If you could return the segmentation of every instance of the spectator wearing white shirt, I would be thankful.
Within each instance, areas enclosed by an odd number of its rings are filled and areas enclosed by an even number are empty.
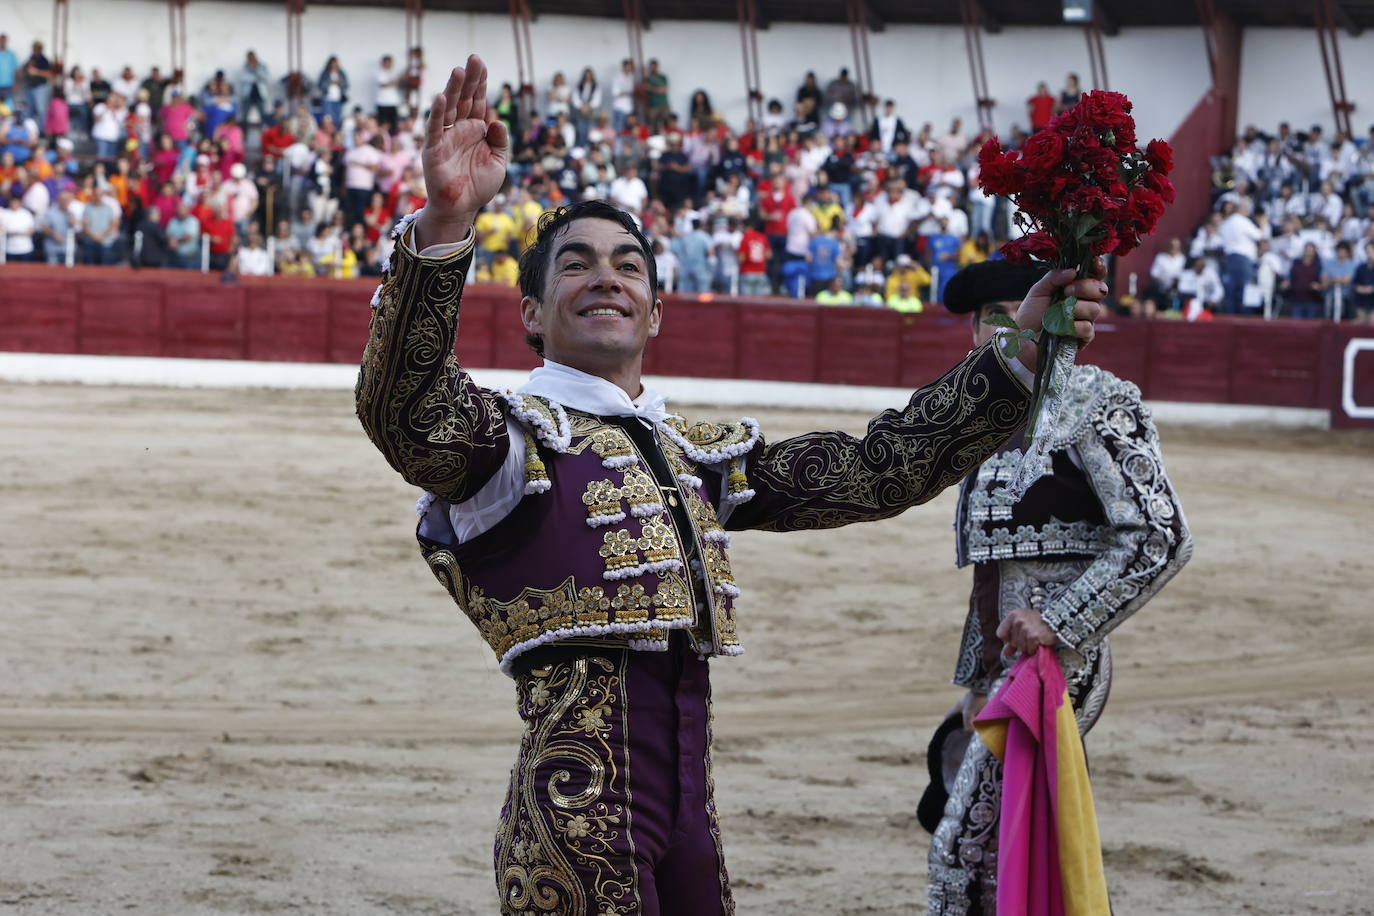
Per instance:
[[[1224,288],[1213,264],[1205,258],[1198,257],[1192,260],[1190,264],[1179,276],[1178,285],[1179,296],[1183,300],[1195,299],[1206,308],[1214,308],[1221,302],[1224,295]]]
[[[1221,213],[1213,212],[1208,219],[1198,230],[1191,243],[1188,254],[1190,261],[1200,257],[1209,257],[1222,252],[1223,245],[1219,232],[1223,217]]]
[[[139,82],[133,69],[129,66],[125,66],[118,77],[111,84],[111,91],[118,93],[126,99],[135,99],[139,88]]]
[[[1242,311],[1245,286],[1252,281],[1258,258],[1258,243],[1263,237],[1263,232],[1250,217],[1251,205],[1248,199],[1242,199],[1237,203],[1235,211],[1221,223],[1218,231],[1224,254],[1223,264],[1224,310],[1227,314],[1238,314]]]
[[[1150,269],[1152,288],[1149,294],[1158,301],[1174,304],[1178,291],[1177,287],[1179,278],[1186,266],[1186,260],[1181,239],[1176,237],[1170,240],[1167,248],[1156,254]]]
[[[1337,227],[1341,225],[1343,215],[1344,201],[1336,192],[1332,182],[1328,180],[1321,183],[1318,192],[1312,196],[1310,211],[1313,216],[1319,216],[1325,219],[1330,226]]]
[[[895,260],[902,248],[902,242],[912,222],[924,218],[929,212],[929,204],[923,197],[907,187],[901,178],[890,178],[886,185],[886,194],[874,202],[876,214],[875,227],[874,254],[881,255],[884,261],[889,263]]]
[[[642,214],[649,195],[647,187],[638,174],[637,166],[632,162],[626,164],[622,174],[613,180],[610,185],[610,199],[617,206],[638,217]]]
[[[1324,262],[1335,256],[1335,238],[1327,222],[1324,217],[1318,216],[1312,226],[1301,229],[1298,234],[1303,243],[1314,245],[1319,259]]]
[[[36,227],[36,222],[32,213],[25,208],[18,197],[10,197],[8,208],[0,212],[0,223],[5,235],[5,253],[7,260],[20,261],[30,261],[34,259],[35,246],[33,238]]]
[[[246,240],[239,248],[235,257],[236,273],[241,276],[271,276],[274,271],[274,265],[265,245],[260,231],[256,223],[250,226]]]
[[[398,122],[399,110],[402,101],[401,74],[394,64],[393,58],[390,54],[382,56],[375,80],[375,95],[376,117],[389,133],[394,132]]]
[[[620,134],[624,129],[628,116],[635,112],[635,92],[638,82],[635,72],[633,61],[627,58],[622,61],[621,69],[612,80],[612,121],[616,134]]]

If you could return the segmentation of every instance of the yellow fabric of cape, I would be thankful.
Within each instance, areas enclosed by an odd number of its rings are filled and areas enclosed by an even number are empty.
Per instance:
[[[1057,708],[1055,722],[1057,777],[1057,824],[1056,828],[1065,916],[1108,916],[1111,911],[1107,890],[1095,809],[1081,740],[1069,697],[1066,690]],[[1009,720],[998,719],[989,721],[974,721],[979,738],[1004,763]]]

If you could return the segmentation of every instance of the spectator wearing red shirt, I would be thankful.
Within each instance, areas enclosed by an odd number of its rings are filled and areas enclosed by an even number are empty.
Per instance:
[[[742,238],[739,248],[739,270],[740,294],[746,296],[759,296],[770,295],[772,288],[768,276],[769,263],[773,257],[773,250],[768,236],[763,231],[764,225],[762,219],[753,219],[750,223]]]
[[[782,251],[786,241],[788,215],[797,205],[783,171],[781,163],[774,162],[769,165],[769,177],[760,183],[758,190],[758,207],[764,230],[769,239],[773,255],[771,259],[769,273],[776,283]]]
[[[163,132],[158,139],[158,148],[151,157],[154,175],[159,185],[171,181],[176,170],[180,155],[175,146],[174,138],[170,134]]]
[[[214,270],[224,270],[228,268],[233,249],[235,237],[235,229],[223,206],[213,206],[208,222],[202,222],[202,232],[210,236],[210,267]]]
[[[1042,81],[1038,84],[1036,94],[1027,100],[1028,115],[1032,133],[1041,130],[1047,125],[1053,114],[1056,102],[1055,96],[1051,93],[1047,83]]]
[[[287,149],[294,143],[296,138],[291,131],[287,120],[283,119],[263,129],[261,136],[261,146],[263,155],[271,157],[275,160],[280,160]]]

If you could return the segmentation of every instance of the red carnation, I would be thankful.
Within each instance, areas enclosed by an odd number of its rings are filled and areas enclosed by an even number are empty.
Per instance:
[[[1166,205],[1174,202],[1176,193],[1173,183],[1160,171],[1151,170],[1145,174],[1143,181],[1146,186],[1160,195]]]
[[[1065,145],[1063,138],[1052,131],[1040,131],[1027,140],[1023,148],[1021,164],[1032,174],[1044,174],[1055,168],[1063,161]]]
[[[1159,172],[1167,175],[1173,169],[1173,152],[1171,146],[1165,141],[1158,139],[1153,139],[1147,144],[1145,156],[1151,167]]]
[[[1133,121],[1130,116],[1133,105],[1124,94],[1107,91],[1094,90],[1086,93],[1076,107],[1079,109],[1078,116],[1080,123],[1091,126],[1098,131],[1113,131],[1129,124],[1133,129]]]
[[[1014,152],[1003,150],[998,138],[994,136],[984,144],[979,153],[980,183],[987,193],[997,195],[1011,195],[1020,192],[1025,186],[1025,174],[1017,164],[1017,158]]]
[[[1000,250],[1009,262],[1023,265],[1032,261],[1053,261],[1059,256],[1059,245],[1048,232],[1041,230],[1026,235],[1019,239],[1006,243]]]

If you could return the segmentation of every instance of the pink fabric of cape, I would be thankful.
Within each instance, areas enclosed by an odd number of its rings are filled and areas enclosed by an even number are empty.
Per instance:
[[[1081,743],[1060,666],[1052,649],[1041,647],[1035,655],[1021,659],[975,721],[981,738],[1003,763],[1003,781],[999,830],[997,916],[1086,916],[1110,913],[1094,811]]]

